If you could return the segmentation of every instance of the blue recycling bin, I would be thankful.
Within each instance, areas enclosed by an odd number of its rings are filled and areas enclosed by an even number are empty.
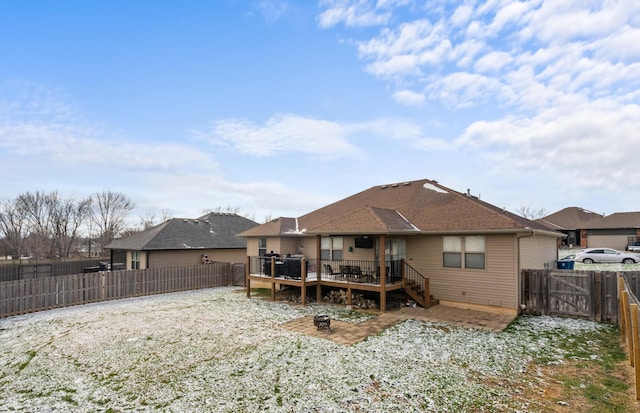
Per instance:
[[[573,270],[574,268],[574,261],[569,259],[561,259],[557,261],[557,268],[560,269],[569,270]]]

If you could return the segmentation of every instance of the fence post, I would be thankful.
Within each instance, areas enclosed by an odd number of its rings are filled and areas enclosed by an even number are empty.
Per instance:
[[[635,379],[635,384],[636,400],[640,400],[640,340],[639,319],[638,304],[633,303],[635,304],[631,304],[631,322],[632,328],[631,328],[633,336],[632,338],[633,342],[633,351],[630,350],[630,359],[633,359],[632,365],[634,365]]]
[[[601,273],[594,273],[592,279],[592,290],[591,294],[592,306],[592,321],[602,322],[602,315],[602,311],[604,298],[602,292],[602,280],[605,274]]]
[[[630,357],[630,363],[633,368],[635,361],[633,357],[633,342],[632,331],[633,329],[630,322],[629,318],[630,314],[627,310],[629,307],[629,300],[628,296],[629,292],[624,290],[622,294],[622,300],[624,309],[625,319],[626,319],[625,324],[627,327],[625,331],[625,334],[629,351]]]
[[[625,309],[622,297],[624,289],[624,280],[622,276],[618,276],[618,300],[619,304],[618,313],[619,313],[618,317],[620,330],[623,335],[627,329],[626,324],[627,320],[625,314]]]

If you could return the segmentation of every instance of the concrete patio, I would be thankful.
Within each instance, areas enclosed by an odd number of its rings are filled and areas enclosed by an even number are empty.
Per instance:
[[[416,307],[403,307],[396,311],[389,311],[379,314],[375,318],[359,323],[352,323],[331,319],[331,329],[319,329],[314,326],[314,316],[308,316],[293,320],[282,325],[283,328],[311,336],[327,339],[343,345],[353,345],[398,323],[409,319],[413,319],[434,322],[466,328],[472,328],[489,331],[501,331],[515,319],[515,315],[501,314],[465,309],[443,305],[437,305],[427,309]]]

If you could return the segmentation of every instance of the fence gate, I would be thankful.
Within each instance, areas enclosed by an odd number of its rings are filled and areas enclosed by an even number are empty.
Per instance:
[[[560,316],[586,318],[591,318],[593,310],[592,277],[588,274],[550,272],[548,280],[548,289],[549,293],[548,304],[548,314],[552,316]]]
[[[237,286],[244,286],[246,285],[245,274],[245,265],[236,263],[237,264],[232,264],[232,285]]]

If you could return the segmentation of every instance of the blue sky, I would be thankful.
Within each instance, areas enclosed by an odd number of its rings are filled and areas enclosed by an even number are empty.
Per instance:
[[[606,214],[640,210],[640,3],[635,0],[489,1],[336,0],[304,1],[71,1],[22,0],[0,2],[0,197],[11,198],[27,191],[55,191],[78,198],[107,190],[125,193],[138,205],[134,215],[169,213],[173,217],[197,217],[206,209],[233,207],[263,223],[265,217],[298,216],[375,185],[427,178],[513,211],[525,205],[551,213],[571,205]]]

